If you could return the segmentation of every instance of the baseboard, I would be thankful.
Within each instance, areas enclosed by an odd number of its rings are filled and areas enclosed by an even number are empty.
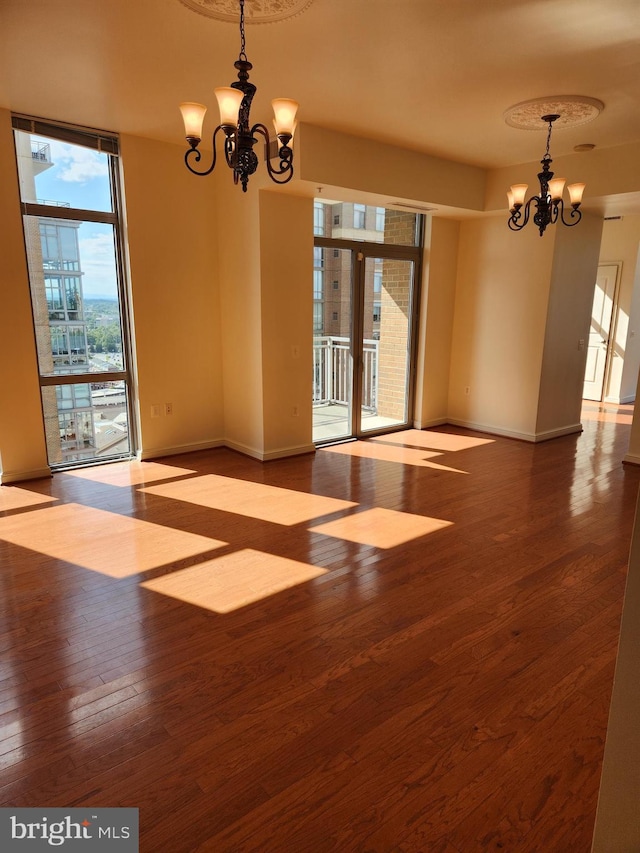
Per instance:
[[[41,468],[28,471],[4,471],[0,473],[0,484],[4,485],[14,483],[30,480],[47,478],[51,478],[52,474],[51,470],[48,466]]]
[[[226,441],[222,443],[228,448],[262,462],[268,461],[311,453],[315,453],[315,445],[311,444],[291,447],[266,452],[232,441]]]
[[[620,398],[620,405],[626,405],[630,404],[635,403],[636,396],[635,395],[628,395]]]
[[[203,450],[213,449],[218,447],[225,446],[225,442],[221,439],[207,442],[197,442],[181,445],[141,450],[136,456],[142,461],[193,452]]]
[[[424,421],[416,419],[413,422],[413,428],[421,430],[444,425],[451,422],[446,418],[435,418]]]
[[[535,441],[540,442],[568,435],[580,433],[583,431],[583,427],[581,423],[577,423],[575,424],[560,428],[539,433],[536,433]]]
[[[279,450],[273,451],[263,454],[263,461],[268,461],[295,456],[304,455],[317,452],[314,444],[309,444],[307,445],[298,446],[287,448],[283,448]]]
[[[583,430],[582,425],[578,423],[553,430],[550,430],[538,433],[526,433],[512,430],[508,430],[495,426],[457,419],[450,419],[447,421],[454,425],[480,432],[511,438],[532,443],[538,443],[571,434],[579,433]]]
[[[635,465],[640,465],[640,456],[636,456],[632,454],[626,454],[623,458],[622,462]]]

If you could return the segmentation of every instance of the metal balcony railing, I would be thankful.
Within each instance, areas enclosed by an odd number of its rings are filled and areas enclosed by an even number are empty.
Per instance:
[[[351,364],[350,339],[346,337],[328,336],[314,337],[313,364],[313,405],[348,404],[351,391]],[[377,407],[378,387],[378,340],[363,340],[362,408],[375,412]]]
[[[51,163],[50,154],[50,145],[47,143],[43,143],[32,141],[31,146],[31,153],[32,159],[40,162]]]
[[[70,208],[70,202],[65,202],[53,200],[45,199],[37,199],[37,203],[41,205]]]

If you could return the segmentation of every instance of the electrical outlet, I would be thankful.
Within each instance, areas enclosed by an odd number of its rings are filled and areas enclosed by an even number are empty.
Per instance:
[[[169,416],[173,414],[173,404],[169,402],[170,403],[165,403],[165,413],[168,417]]]
[[[470,386],[466,386],[465,389],[465,395],[469,395],[470,393]]]
[[[299,417],[299,404],[298,406],[297,404],[292,407],[292,416],[295,417]]]

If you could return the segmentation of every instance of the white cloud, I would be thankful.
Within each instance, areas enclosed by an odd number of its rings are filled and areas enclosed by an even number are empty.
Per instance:
[[[108,175],[107,156],[96,151],[78,146],[64,143],[54,140],[49,140],[51,147],[51,154],[52,160],[59,168],[57,178],[65,182],[78,183],[84,183],[96,177],[103,177]]]

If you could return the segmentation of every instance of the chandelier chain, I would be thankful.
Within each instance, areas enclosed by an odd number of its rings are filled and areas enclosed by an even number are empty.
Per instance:
[[[240,49],[239,58],[241,60],[247,61],[246,49],[245,28],[245,23],[244,6],[245,0],[240,0],[240,25],[241,45]]]
[[[544,159],[550,159],[550,142],[552,133],[553,125],[553,121],[551,118],[549,121],[549,127],[547,137],[545,157]]]

